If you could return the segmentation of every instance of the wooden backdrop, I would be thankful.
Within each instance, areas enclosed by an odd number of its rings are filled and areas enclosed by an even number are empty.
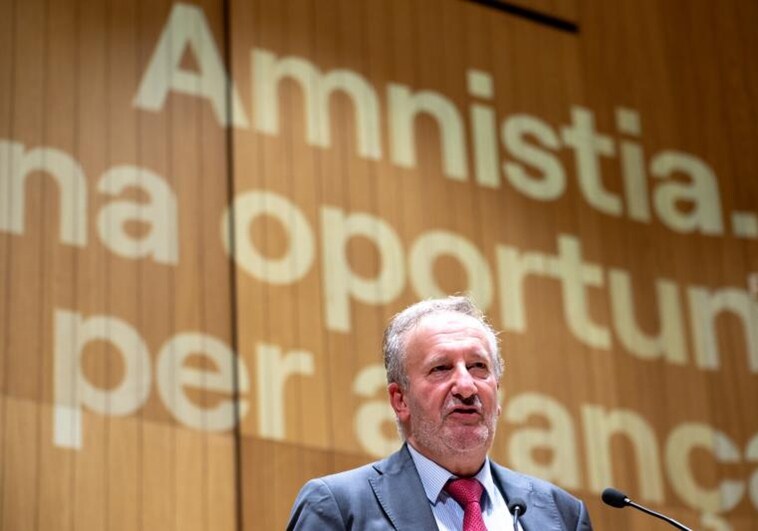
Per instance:
[[[1,0],[0,16],[0,530],[185,530],[282,529],[297,490],[309,478],[370,462],[400,445],[385,398],[379,339],[388,317],[419,298],[468,290],[486,309],[501,336],[504,354],[503,411],[492,457],[510,466],[555,481],[587,501],[597,529],[652,529],[648,517],[602,506],[598,495],[608,484],[701,530],[746,530],[758,527],[758,154],[757,6],[753,1],[519,1],[514,9],[459,0],[248,0],[185,2],[121,0]]]

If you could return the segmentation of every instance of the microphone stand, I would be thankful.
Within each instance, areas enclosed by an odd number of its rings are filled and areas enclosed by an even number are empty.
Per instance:
[[[628,500],[626,503],[631,506],[645,513],[663,520],[674,526],[682,531],[692,531],[691,529],[685,526],[673,518],[669,517],[638,504],[632,500]]]

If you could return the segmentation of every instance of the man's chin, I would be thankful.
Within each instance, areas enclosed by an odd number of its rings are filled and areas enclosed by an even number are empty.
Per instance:
[[[479,425],[472,426],[468,425],[457,425],[448,429],[445,438],[448,447],[459,452],[463,452],[478,449],[484,446],[488,447],[491,441],[489,431],[485,426]]]

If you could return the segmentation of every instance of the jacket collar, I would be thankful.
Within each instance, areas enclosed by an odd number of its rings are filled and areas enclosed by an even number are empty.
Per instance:
[[[533,480],[529,477],[515,472],[490,461],[495,482],[503,495],[507,503],[512,499],[520,498],[525,502],[527,509],[520,519],[520,523],[525,531],[536,531],[559,530],[564,529],[561,517],[555,504],[549,494],[541,489],[536,489]]]
[[[436,530],[437,526],[420,479],[407,447],[403,445],[401,449],[384,460],[375,463],[374,467],[379,474],[369,481],[378,501],[394,527],[397,531],[408,530]]]

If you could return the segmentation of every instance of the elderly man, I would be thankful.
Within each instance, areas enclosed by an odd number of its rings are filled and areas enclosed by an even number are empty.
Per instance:
[[[418,302],[394,317],[385,332],[383,347],[389,398],[405,443],[400,450],[383,460],[357,469],[309,481],[300,492],[292,510],[288,529],[297,530],[353,529],[358,530],[476,530],[513,529],[513,520],[508,508],[517,499],[528,509],[519,523],[524,531],[592,530],[585,504],[548,482],[514,472],[491,461],[487,455],[495,435],[500,410],[497,394],[503,367],[495,334],[478,308],[464,296]]]

